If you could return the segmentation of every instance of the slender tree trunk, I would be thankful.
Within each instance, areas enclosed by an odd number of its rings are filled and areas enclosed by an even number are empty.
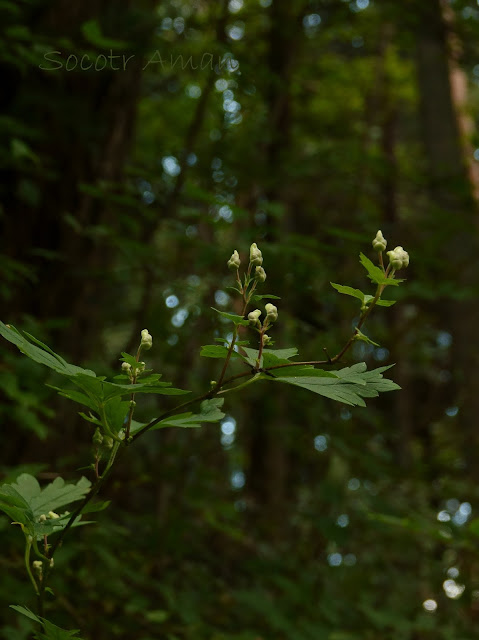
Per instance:
[[[475,346],[477,342],[477,319],[479,315],[479,302],[472,292],[479,279],[479,263],[477,259],[479,248],[477,229],[477,201],[473,198],[477,188],[465,157],[462,141],[469,125],[461,114],[466,96],[464,83],[456,61],[451,59],[446,26],[440,0],[432,0],[421,6],[417,43],[417,64],[424,145],[429,167],[431,207],[430,225],[435,228],[437,267],[434,277],[450,282],[453,289],[467,294],[464,298],[446,302],[442,312],[443,328],[450,330],[453,336],[453,371],[459,399],[458,434],[463,440],[463,449],[469,472],[477,475],[476,453],[479,442],[477,419],[479,412],[479,354]]]

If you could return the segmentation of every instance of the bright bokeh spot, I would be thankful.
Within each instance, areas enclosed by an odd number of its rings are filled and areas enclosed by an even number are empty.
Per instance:
[[[328,555],[327,560],[329,565],[333,567],[341,566],[342,562],[342,555],[339,553],[335,552]]]
[[[463,593],[465,589],[465,586],[457,583],[452,579],[448,579],[444,581],[443,586],[444,591],[447,597],[451,599],[458,599]]]
[[[318,451],[322,452],[327,450],[328,446],[327,443],[327,439],[325,435],[319,435],[314,438],[314,448]]]
[[[437,602],[432,599],[428,599],[424,601],[422,605],[425,611],[432,612],[436,611],[437,607]]]

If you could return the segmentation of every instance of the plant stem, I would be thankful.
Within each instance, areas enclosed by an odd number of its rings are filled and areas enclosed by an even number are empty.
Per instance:
[[[386,285],[378,285],[375,295],[366,309],[362,312],[357,326],[352,335],[340,351],[334,356],[328,360],[316,361],[294,362],[286,364],[276,365],[267,368],[266,371],[288,367],[314,365],[336,364],[349,349],[355,341],[359,331],[364,324],[380,297]],[[390,270],[390,264],[385,272],[386,278],[389,274]],[[394,274],[394,269],[391,274],[392,278]]]
[[[130,406],[124,442],[115,440],[108,462],[102,474],[98,477],[98,465],[96,465],[96,481],[89,492],[72,514],[65,527],[52,545],[47,560],[51,561],[62,542],[66,534],[82,511],[99,492],[104,483],[111,473],[115,459],[121,445],[127,446],[167,417],[174,414],[180,409],[188,407],[196,403],[213,397],[219,394],[222,387],[236,380],[254,374],[254,378],[246,383],[253,382],[263,370],[259,370],[264,344],[264,327],[260,335],[260,344],[256,366],[250,371],[237,374],[225,380],[225,374],[238,336],[239,324],[235,329],[219,379],[215,387],[207,392],[180,404],[162,414],[144,426],[130,438],[130,431],[134,406]],[[289,367],[322,364],[334,364],[346,353],[355,340],[359,330],[364,324],[380,297],[386,285],[378,285],[376,293],[368,307],[362,312],[357,327],[352,335],[338,354],[328,360],[316,361],[296,362],[272,366],[264,369],[265,372],[285,367]],[[51,568],[50,561],[44,564],[44,573],[39,589],[30,567],[30,554],[32,543],[27,542],[25,553],[25,563],[27,571],[38,597],[38,605],[39,615],[43,616],[46,585]],[[243,289],[243,305],[242,316],[244,316],[256,284],[254,282],[250,292],[246,296],[247,283]],[[389,265],[385,273],[387,278],[391,270]],[[139,362],[140,348],[135,359]],[[394,276],[393,269],[390,277]],[[134,393],[131,398],[134,402]],[[135,376],[133,384],[137,381]]]
[[[69,529],[70,529],[76,519],[87,505],[98,493],[108,476],[110,475],[115,458],[121,443],[115,442],[107,464],[102,474],[92,487],[90,491],[81,502],[71,515],[64,529],[58,535],[50,550],[49,559],[51,561]],[[43,616],[45,594],[45,590],[47,585],[47,581],[51,568],[50,564],[46,563],[42,581],[41,583],[40,590],[36,589],[38,597],[38,605],[39,615]],[[27,570],[30,568],[27,565]]]
[[[35,579],[31,571],[30,562],[30,554],[32,543],[27,540],[26,544],[24,557],[26,569],[34,588],[35,592],[38,597],[39,594],[39,590]]]
[[[264,335],[267,327],[263,327],[260,332],[260,341],[257,360],[256,361],[256,367],[257,371],[259,369],[261,365],[261,361],[264,345]]]
[[[175,413],[180,409],[185,408],[195,403],[203,400],[212,398],[223,385],[217,386],[215,388],[203,394],[181,404],[161,414],[158,417],[151,421],[130,437],[128,445],[132,443],[144,433],[149,430],[164,419]]]
[[[239,325],[236,325],[233,335],[221,373],[215,389],[218,390],[221,388],[224,377],[237,339],[239,330]],[[244,317],[253,291],[256,283],[254,283],[252,287],[248,297],[246,297],[246,290],[247,284],[243,290],[243,307],[241,315]]]
[[[379,262],[381,267],[383,271],[384,273],[385,271],[384,263],[383,259],[383,255],[382,251],[380,252],[379,253]]]
[[[135,406],[134,402],[135,400],[135,393],[132,393],[130,400],[130,407],[128,415],[126,428],[125,431],[125,440],[128,440],[129,436],[130,436],[131,424]],[[141,351],[141,343],[137,351],[136,357],[136,361],[139,362],[140,355]],[[137,383],[137,377],[138,376],[134,375],[131,381],[133,385]]]

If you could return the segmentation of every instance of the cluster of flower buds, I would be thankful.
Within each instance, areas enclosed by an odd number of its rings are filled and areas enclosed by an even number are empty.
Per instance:
[[[387,252],[391,265],[393,269],[397,270],[408,267],[409,263],[409,255],[401,246],[397,246],[395,249]]]
[[[245,276],[244,288],[239,292],[245,294],[250,283],[254,283],[250,291],[251,294],[257,284],[264,283],[267,277],[267,275],[262,265],[263,261],[262,253],[255,242],[250,245],[249,258],[249,263],[247,272]],[[247,315],[250,326],[256,328],[262,335],[263,345],[271,344],[271,338],[264,333],[270,325],[276,321],[278,317],[278,312],[275,305],[269,303],[265,305],[265,318],[262,323],[260,319],[263,312],[259,309],[255,309]],[[233,270],[238,270],[241,264],[240,256],[237,250],[234,251],[227,263],[228,267]],[[237,278],[239,286],[242,287],[238,274]],[[246,301],[249,302],[251,296],[250,294]]]
[[[42,514],[38,517],[38,521],[40,522],[44,522],[48,519],[58,519],[60,516],[56,513],[52,511],[51,511],[47,514]]]
[[[390,264],[393,269],[398,270],[402,268],[406,268],[409,264],[409,255],[401,246],[397,246],[396,248],[387,252],[389,258]],[[386,249],[387,245],[387,241],[380,230],[378,230],[376,235],[372,242],[373,249],[380,253]]]
[[[259,319],[261,315],[262,311],[258,309],[251,311],[248,315],[248,319],[251,326],[259,327],[264,326],[271,324],[277,320],[278,316],[278,312],[276,306],[270,303],[265,305],[266,317],[263,326]],[[270,340],[269,336],[264,336],[266,337]]]
[[[263,283],[266,279],[266,273],[263,267],[262,268],[263,259],[261,250],[258,248],[256,243],[252,243],[250,247],[249,261],[250,269],[254,268],[254,277],[259,283]],[[228,268],[232,270],[238,270],[241,264],[240,256],[237,250],[234,250],[230,258],[227,262]]]
[[[147,350],[151,349],[152,345],[152,337],[149,333],[147,329],[143,329],[141,332],[141,338],[140,349]]]
[[[34,562],[33,560],[32,566],[35,573],[40,577],[42,576],[43,570],[43,562],[39,560],[35,560]]]
[[[131,380],[136,377],[145,370],[145,362],[138,362],[137,365],[133,366],[126,362],[123,362],[121,367],[123,372],[127,374]]]

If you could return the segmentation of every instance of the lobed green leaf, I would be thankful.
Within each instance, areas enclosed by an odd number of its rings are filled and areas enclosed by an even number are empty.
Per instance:
[[[364,293],[358,289],[353,288],[351,287],[330,282],[331,286],[339,292],[339,293],[357,298],[363,302],[365,297]]]
[[[11,325],[6,325],[0,321],[0,335],[13,344],[23,353],[32,360],[49,368],[62,375],[69,376],[75,376],[79,374],[90,377],[94,377],[97,375],[92,371],[68,363],[60,356],[54,352],[47,346],[29,334],[26,334],[31,340],[23,336],[16,328]],[[33,344],[30,340],[34,341],[37,344]]]
[[[360,261],[361,263],[368,273],[368,277],[377,284],[386,286],[388,285],[397,286],[405,280],[390,277],[386,277],[382,269],[373,264],[370,259],[366,257],[363,253],[360,253]]]
[[[200,356],[211,358],[220,358],[225,359],[228,354],[228,348],[224,346],[220,345],[206,345],[201,347]],[[240,357],[239,353],[233,350],[231,353],[231,358],[236,358]]]
[[[212,307],[212,309],[216,312],[222,317],[232,322],[236,325],[249,326],[249,321],[242,316],[235,314],[220,311]]]

